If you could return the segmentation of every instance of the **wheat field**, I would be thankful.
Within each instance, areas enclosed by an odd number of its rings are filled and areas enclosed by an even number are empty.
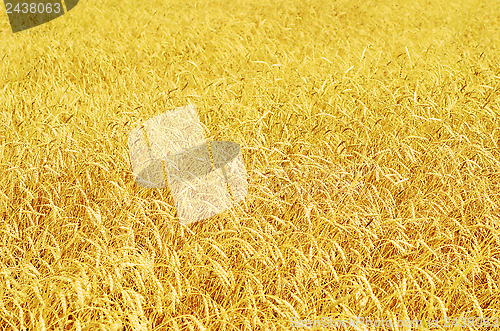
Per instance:
[[[180,1],[82,0],[75,9],[54,21],[13,35],[3,6],[0,24],[0,325],[2,330],[289,330],[312,329],[304,320],[314,320],[313,329],[364,330],[402,330],[417,329],[397,323],[380,329],[367,321],[333,328],[315,324],[318,319],[340,320],[361,317],[388,321],[474,318],[472,323],[433,327],[425,322],[419,330],[483,330],[500,315],[500,86],[500,3],[492,0],[476,1],[372,0]],[[150,117],[187,104],[195,104],[210,140],[226,140],[240,143],[248,175],[249,192],[245,201],[210,219],[187,226],[179,224],[169,190],[145,188],[135,185],[126,144],[129,132]]]

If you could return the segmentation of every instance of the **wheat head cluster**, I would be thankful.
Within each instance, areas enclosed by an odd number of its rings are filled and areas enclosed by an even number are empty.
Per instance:
[[[362,317],[383,320],[466,318],[493,318],[500,315],[500,129],[500,56],[499,3],[495,1],[353,0],[189,1],[85,0],[63,17],[12,35],[5,10],[0,19],[0,330],[290,330],[290,319]],[[145,188],[135,185],[126,144],[129,132],[150,117],[187,104],[196,104],[209,139],[233,141],[240,145],[248,174],[248,194],[245,200],[217,216],[186,226],[179,224],[169,190]],[[344,330],[370,330],[370,325],[341,325]],[[466,324],[453,329],[480,329]]]

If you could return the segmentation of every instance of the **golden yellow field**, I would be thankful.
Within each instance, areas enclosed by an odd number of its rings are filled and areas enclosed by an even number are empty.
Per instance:
[[[490,330],[500,323],[500,1],[353,0],[195,1],[83,0],[64,16],[40,26],[13,35],[3,6],[0,24],[0,324],[6,330],[286,330],[310,330],[315,323],[324,330]],[[245,201],[216,217],[187,226],[180,225],[167,190],[137,187],[131,171],[127,142],[129,132],[150,117],[189,103],[195,104],[212,140],[229,140],[240,144],[248,173],[249,193]],[[425,320],[417,329],[397,321]],[[328,322],[352,318],[358,322],[336,326]],[[365,319],[386,321],[381,328]],[[428,324],[438,318],[439,327]]]

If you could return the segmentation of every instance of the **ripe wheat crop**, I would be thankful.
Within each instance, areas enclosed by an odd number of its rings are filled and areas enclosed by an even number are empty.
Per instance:
[[[184,1],[81,0],[77,7],[58,19],[12,35],[5,10],[0,19],[0,325],[7,330],[290,330],[294,320],[367,318],[393,320],[474,318],[476,322],[500,318],[500,108],[500,34],[497,29],[500,6],[497,1],[354,0]],[[196,105],[210,140],[233,141],[241,145],[250,187],[245,201],[210,219],[184,227],[178,222],[169,191],[136,186],[131,171],[127,146],[128,132],[150,117],[190,103]],[[372,330],[371,324],[343,325],[342,330]],[[454,329],[476,329],[469,324]]]

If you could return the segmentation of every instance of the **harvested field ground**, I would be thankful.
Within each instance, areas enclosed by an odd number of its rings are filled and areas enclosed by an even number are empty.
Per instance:
[[[459,0],[456,5],[443,0],[333,1],[178,1],[84,0],[58,20],[12,35],[5,10],[0,18],[0,325],[9,330],[289,330],[301,320],[342,320],[359,317],[386,321],[426,320],[421,330],[429,330],[428,320],[439,319],[441,325],[431,330],[491,329],[500,323],[500,2]],[[240,143],[249,176],[249,193],[245,201],[216,217],[187,226],[179,225],[168,190],[143,188],[134,184],[127,148],[128,132],[150,117],[189,103],[196,104],[209,138]],[[379,328],[368,322],[322,329],[351,330],[409,330],[398,326]]]

